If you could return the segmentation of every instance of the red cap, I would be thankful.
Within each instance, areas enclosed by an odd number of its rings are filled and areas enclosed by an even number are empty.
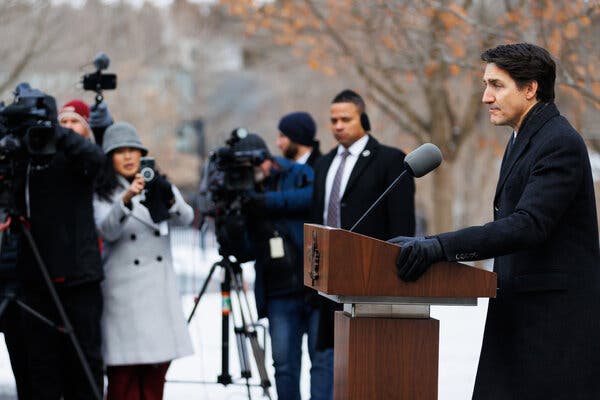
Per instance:
[[[84,118],[86,122],[89,120],[90,114],[90,109],[88,105],[83,101],[78,99],[74,99],[66,103],[62,108],[59,113],[59,121],[60,119],[60,115],[64,113],[75,113]]]
[[[61,109],[58,115],[58,120],[60,124],[63,119],[67,117],[76,118],[84,127],[86,131],[85,137],[93,141],[93,134],[88,122],[90,115],[90,109],[88,105],[83,101],[78,99],[74,99],[66,103]]]

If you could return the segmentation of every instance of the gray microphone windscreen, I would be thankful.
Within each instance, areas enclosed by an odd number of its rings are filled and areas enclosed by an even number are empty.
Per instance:
[[[423,176],[439,166],[442,160],[442,156],[441,152],[437,146],[431,143],[425,143],[406,155],[404,162],[410,174],[418,178]]]

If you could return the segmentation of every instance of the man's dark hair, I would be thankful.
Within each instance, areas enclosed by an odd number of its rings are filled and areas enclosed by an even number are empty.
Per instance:
[[[331,103],[352,103],[356,105],[359,113],[362,113],[366,111],[366,105],[362,97],[357,93],[349,89],[345,89],[336,95],[333,99]]]
[[[538,86],[536,97],[539,101],[548,103],[554,101],[555,95],[554,89],[556,74],[556,65],[549,52],[544,48],[528,43],[520,43],[516,44],[500,45],[494,48],[488,49],[481,54],[481,59],[488,63],[493,63],[500,68],[508,73],[511,78],[515,81],[518,88],[521,89],[528,83],[537,80]]]

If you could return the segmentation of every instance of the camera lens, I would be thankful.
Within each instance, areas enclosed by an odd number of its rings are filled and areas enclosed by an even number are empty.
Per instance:
[[[145,182],[149,182],[154,179],[155,173],[153,169],[149,167],[143,167],[140,172]]]

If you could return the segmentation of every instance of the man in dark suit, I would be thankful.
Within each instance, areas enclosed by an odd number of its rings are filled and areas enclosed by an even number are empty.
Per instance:
[[[494,222],[426,238],[400,238],[391,240],[402,247],[397,263],[399,276],[406,281],[416,280],[432,262],[441,260],[458,261],[494,258],[494,270],[498,275],[498,297],[490,300],[473,399],[600,399],[600,380],[598,376],[600,365],[600,325],[598,301],[600,294],[600,254],[594,190],[588,154],[582,138],[560,113],[554,103],[555,63],[545,49],[529,44],[500,45],[483,53],[481,59],[487,63],[483,79],[485,86],[482,102],[489,106],[490,119],[493,124],[510,126],[513,130],[502,163],[494,201]]]
[[[380,144],[374,137],[369,134],[370,126],[364,101],[358,94],[350,90],[344,90],[333,99],[330,109],[331,132],[339,145],[321,158],[315,166],[315,182],[313,196],[313,221],[327,225],[350,229],[368,208],[400,173],[404,170],[403,162],[405,154],[400,150]],[[414,182],[412,178],[407,177],[357,227],[355,232],[385,240],[401,234],[413,235],[415,227],[414,200]],[[331,193],[338,170],[340,182],[333,199]],[[340,170],[343,158],[345,163]],[[333,213],[328,213],[331,206]],[[335,205],[332,200],[338,200]]]
[[[315,167],[315,176],[313,196],[312,219],[315,223],[350,229],[376,199],[404,169],[404,153],[397,149],[382,145],[369,134],[370,125],[366,112],[364,100],[354,91],[344,90],[333,99],[330,109],[330,120],[332,133],[338,143],[336,147],[318,161]],[[413,235],[415,228],[414,197],[414,182],[412,178],[407,177],[355,228],[356,232],[383,240],[389,239],[397,235]],[[338,308],[332,301],[321,298],[322,304],[319,331],[319,347],[332,349],[333,345],[333,311]]]

